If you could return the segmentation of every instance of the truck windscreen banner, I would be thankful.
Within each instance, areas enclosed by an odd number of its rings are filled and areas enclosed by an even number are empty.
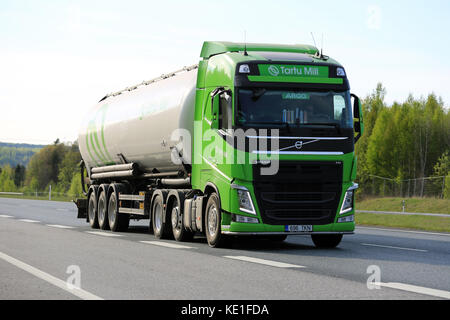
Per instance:
[[[260,75],[258,76],[248,76],[249,81],[276,82],[292,82],[315,83],[338,84],[343,84],[343,78],[329,78],[329,66],[305,65],[295,65],[273,64],[259,64],[258,67]]]

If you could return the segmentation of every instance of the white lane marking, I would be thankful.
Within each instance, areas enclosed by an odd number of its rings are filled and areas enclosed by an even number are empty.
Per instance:
[[[154,245],[166,247],[170,248],[181,249],[190,249],[194,248],[192,247],[171,243],[156,241],[138,241],[141,243]]]
[[[26,222],[31,223],[39,223],[40,221],[33,220],[27,219],[19,219],[18,221]]]
[[[391,282],[387,283],[375,283],[378,285],[395,289],[412,292],[427,295],[433,296],[441,298],[450,299],[450,292],[448,291],[441,290],[429,288],[418,286],[400,283],[396,283]]]
[[[366,246],[378,247],[385,248],[393,249],[404,250],[411,251],[424,252],[428,252],[428,250],[418,249],[413,248],[395,247],[396,246],[379,245],[375,244],[361,243],[361,245]]]
[[[75,228],[71,226],[57,225],[48,224],[47,226],[56,228],[67,229],[72,229]]]
[[[37,277],[51,284],[72,294],[82,299],[87,300],[103,300],[103,299],[95,295],[80,288],[69,288],[66,282],[57,278],[34,267],[12,257],[0,252],[0,258],[9,263]]]
[[[0,215],[1,218],[11,218],[14,216],[6,215]]]
[[[109,237],[121,237],[122,235],[115,234],[106,232],[94,231],[86,231],[86,233],[97,235]]]
[[[56,210],[58,211],[62,211],[66,212],[70,210],[66,209],[57,208]]]
[[[364,229],[371,230],[384,231],[395,232],[412,233],[429,235],[433,235],[450,236],[450,233],[440,233],[430,232],[422,231],[424,232],[418,231],[403,230],[397,229],[389,229],[379,228],[361,227],[359,226],[355,228],[358,229]]]
[[[305,266],[297,265],[268,260],[251,257],[243,256],[224,256],[224,258],[226,258],[244,261],[249,262],[266,265],[275,267],[284,268],[306,268]]]

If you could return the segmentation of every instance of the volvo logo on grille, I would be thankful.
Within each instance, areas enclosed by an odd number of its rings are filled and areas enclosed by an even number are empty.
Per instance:
[[[306,145],[314,143],[320,141],[320,138],[305,142],[303,140],[299,140],[294,143],[294,144],[284,148],[279,149],[279,151],[284,151],[288,152],[288,150],[295,148],[296,150],[300,150]],[[307,137],[306,139],[308,139]],[[313,139],[312,137],[311,139]]]
[[[303,145],[303,141],[299,141],[295,142],[295,145],[294,145],[297,150],[298,150],[302,149]]]

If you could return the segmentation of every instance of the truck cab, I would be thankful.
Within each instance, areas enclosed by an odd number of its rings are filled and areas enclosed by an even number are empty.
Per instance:
[[[315,47],[303,45],[244,44],[220,42],[205,42],[202,49],[197,78],[195,117],[195,132],[192,145],[193,155],[191,183],[193,189],[201,190],[205,196],[203,206],[204,229],[210,246],[218,246],[229,236],[263,235],[275,239],[283,240],[289,235],[311,235],[315,245],[322,247],[333,247],[339,244],[343,235],[354,233],[354,193],[358,186],[354,183],[357,163],[354,148],[363,131],[363,123],[360,99],[350,93],[350,87],[344,67],[334,60],[320,53]]]

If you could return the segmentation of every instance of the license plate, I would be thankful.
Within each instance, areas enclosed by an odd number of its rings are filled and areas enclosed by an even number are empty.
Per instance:
[[[286,225],[285,227],[285,231],[288,232],[312,232],[313,230],[313,226],[311,225]]]

